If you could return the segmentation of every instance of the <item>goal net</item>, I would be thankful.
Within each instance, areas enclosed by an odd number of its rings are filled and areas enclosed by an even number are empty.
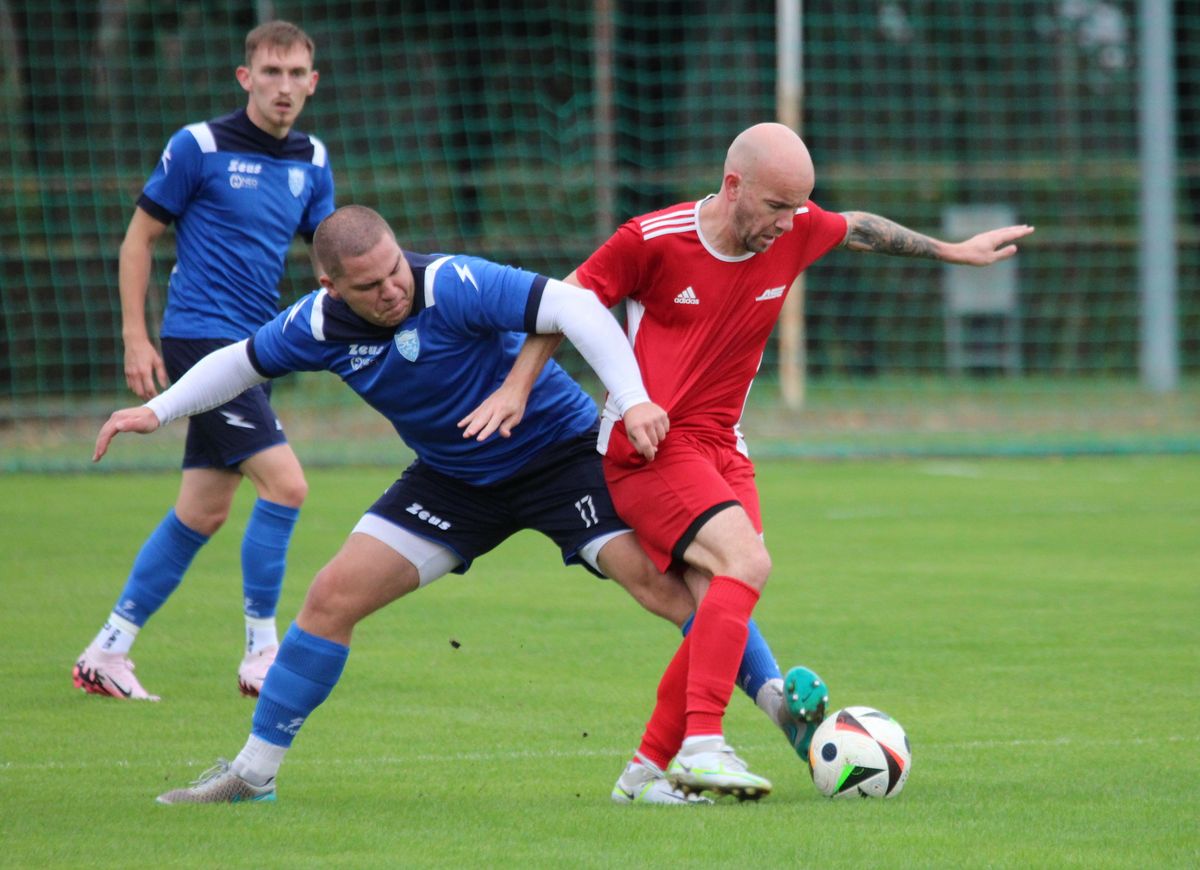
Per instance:
[[[267,15],[295,20],[315,38],[320,82],[298,125],[326,142],[342,203],[358,202],[382,211],[410,250],[473,253],[561,278],[626,218],[716,190],[725,147],[740,128],[777,117],[777,31],[774,4],[736,0],[607,0],[410,2],[81,2],[0,0],[0,306],[0,451],[6,469],[82,468],[93,433],[111,409],[136,402],[124,385],[116,253],[142,184],[172,131],[245,104],[234,77],[245,32]],[[802,3],[800,121],[818,170],[814,199],[827,209],[871,211],[937,237],[959,238],[1002,221],[1036,225],[1017,259],[989,270],[954,269],[934,262],[835,251],[806,272],[801,343],[791,360],[768,348],[743,426],[756,454],[833,456],[1197,450],[1200,437],[1200,10],[1175,2],[1171,30],[1177,201],[1159,203],[1178,238],[1177,336],[1157,336],[1177,350],[1181,376],[1175,389],[1151,391],[1142,378],[1140,107],[1144,107],[1139,5],[1131,0],[842,0]],[[301,458],[309,462],[394,462],[404,455],[389,427],[330,375],[300,375],[276,383],[276,405]],[[177,464],[181,427],[112,455],[113,468]],[[284,305],[315,286],[304,245],[295,243],[281,291]],[[157,322],[174,253],[170,231],[157,247],[149,317]],[[780,399],[779,370],[797,364],[804,391],[798,408]],[[595,388],[581,360],[566,346],[560,361]]]

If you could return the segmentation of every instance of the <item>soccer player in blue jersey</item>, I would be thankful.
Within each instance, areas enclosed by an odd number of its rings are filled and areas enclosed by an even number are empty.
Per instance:
[[[598,413],[590,397],[553,361],[540,371],[529,394],[522,424],[505,438],[465,437],[459,425],[507,377],[527,333],[566,333],[605,383],[638,452],[651,462],[669,424],[664,412],[648,400],[632,352],[617,323],[591,293],[541,276],[467,256],[427,256],[402,251],[386,222],[370,209],[346,205],[320,225],[314,240],[323,289],[302,299],[244,341],[211,353],[169,390],[140,407],[116,411],[100,430],[94,459],[100,459],[117,432],[149,432],[174,419],[208,408],[257,383],[297,370],[330,370],[387,418],[418,458],[363,516],[336,557],[319,572],[266,680],[254,714],[251,736],[232,765],[220,766],[196,786],[162,795],[162,803],[273,800],[275,775],[299,727],[330,692],[342,672],[354,626],[373,611],[449,572],[460,573],[518,529],[538,529],[557,543],[565,560],[620,582],[644,607],[680,625],[694,608],[693,599],[678,576],[659,574],[612,508],[595,444]],[[798,727],[782,700],[782,680],[769,649],[755,627],[748,645],[740,683],[782,729]],[[618,783],[612,797],[619,802],[687,803],[656,768],[637,765],[637,781]]]
[[[141,195],[120,250],[119,277],[127,385],[140,397],[148,400],[215,348],[245,339],[278,313],[278,287],[290,242],[297,233],[308,239],[334,207],[334,184],[324,144],[292,128],[317,84],[312,40],[294,24],[275,20],[251,30],[245,40],[245,65],[237,67],[236,79],[249,96],[246,108],[213,120],[189,125],[171,137]],[[287,547],[308,487],[303,472],[269,403],[269,386],[262,384],[189,421],[179,498],[142,546],[109,619],[73,667],[73,685],[92,693],[127,699],[157,700],[136,679],[128,653],[140,629],[176,589],[197,551],[223,525],[242,477],[250,478],[258,495],[242,541],[243,592],[247,644],[238,672],[241,693],[256,697],[278,648],[274,616],[283,580]],[[161,357],[148,336],[145,305],[154,246],[172,222],[175,226],[177,262],[171,273],[161,331]]]

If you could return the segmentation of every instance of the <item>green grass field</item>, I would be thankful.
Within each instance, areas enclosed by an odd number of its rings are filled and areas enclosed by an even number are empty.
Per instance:
[[[726,803],[704,808],[619,808],[607,796],[649,713],[657,678],[679,639],[671,627],[638,610],[616,587],[560,566],[550,543],[523,534],[478,562],[468,577],[449,577],[363,623],[341,684],[302,731],[283,769],[276,805],[161,807],[152,798],[238,751],[248,730],[252,703],[237,694],[235,672],[242,642],[238,545],[251,494],[245,487],[230,526],[200,554],[181,590],[146,627],[134,652],[143,684],[165,696],[161,704],[130,704],[84,695],[70,687],[69,668],[113,604],[137,546],[175,496],[176,475],[92,474],[76,476],[0,475],[4,705],[0,710],[0,866],[629,867],[1193,867],[1200,861],[1200,456],[1029,460],[761,463],[759,477],[775,571],[756,615],[782,664],[809,663],[831,684],[833,705],[867,704],[886,710],[906,726],[914,749],[913,775],[897,800],[836,802],[820,797],[785,742],[740,692],[731,703],[726,734],[755,770],[774,779],[776,792],[759,804]],[[390,478],[384,469],[310,471],[311,494],[293,547],[279,620],[286,628],[311,577]]]

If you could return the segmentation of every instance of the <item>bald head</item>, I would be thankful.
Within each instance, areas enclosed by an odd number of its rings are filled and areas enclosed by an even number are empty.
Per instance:
[[[805,145],[798,135],[784,124],[762,123],[745,129],[731,143],[725,160],[721,191],[700,206],[701,230],[719,252],[733,256],[767,250],[776,238],[792,229],[795,214],[807,201],[813,190],[815,174],[811,158]]]
[[[759,185],[778,186],[811,191],[815,180],[815,171],[807,148],[799,136],[787,126],[776,123],[762,123],[747,128],[734,139],[728,150],[724,167],[724,176],[735,173],[745,181]]]
[[[338,209],[322,221],[314,234],[313,245],[316,258],[327,275],[335,280],[343,275],[343,259],[358,257],[373,249],[384,236],[395,237],[385,218],[366,206],[348,205]]]

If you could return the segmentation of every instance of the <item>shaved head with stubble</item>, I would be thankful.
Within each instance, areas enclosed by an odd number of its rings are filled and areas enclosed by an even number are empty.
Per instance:
[[[721,189],[701,217],[705,234],[722,253],[734,256],[763,252],[782,234],[791,230],[794,213],[809,199],[815,182],[815,171],[807,147],[797,134],[785,125],[774,123],[761,123],[743,130],[731,143],[725,159]]]
[[[340,208],[323,220],[315,232],[313,242],[314,254],[322,269],[330,278],[337,279],[344,274],[343,261],[362,256],[373,248],[385,237],[394,238],[394,234],[386,220],[375,211],[365,206],[349,205]]]

